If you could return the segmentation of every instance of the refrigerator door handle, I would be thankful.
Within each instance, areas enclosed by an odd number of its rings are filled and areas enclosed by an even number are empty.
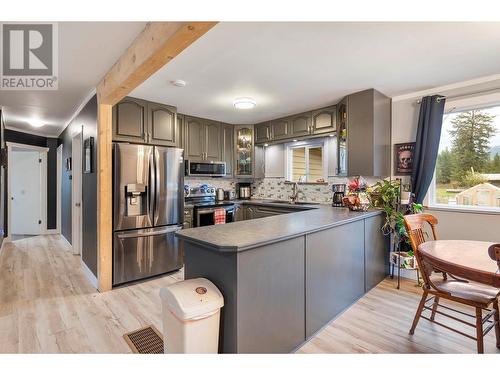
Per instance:
[[[169,227],[164,229],[153,231],[138,232],[128,233],[121,233],[117,234],[117,238],[122,239],[129,238],[144,237],[148,237],[152,236],[165,234],[173,232],[176,232],[182,229],[182,226],[175,226],[173,227]]]
[[[154,205],[157,192],[155,187],[156,183],[155,184],[156,178],[154,168],[154,148],[150,154],[149,167],[149,199],[148,214],[151,220],[151,223],[154,225],[153,217],[155,208]]]
[[[157,225],[157,224],[159,217],[159,211],[160,207],[159,206],[160,184],[160,158],[159,151],[157,147],[154,147],[154,157],[155,161],[154,165],[155,171],[155,187],[154,216],[153,225]]]

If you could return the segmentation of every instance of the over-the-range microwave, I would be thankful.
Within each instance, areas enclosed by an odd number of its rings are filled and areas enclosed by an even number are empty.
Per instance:
[[[188,176],[222,177],[226,175],[226,162],[202,161],[195,161],[185,160],[185,175]]]

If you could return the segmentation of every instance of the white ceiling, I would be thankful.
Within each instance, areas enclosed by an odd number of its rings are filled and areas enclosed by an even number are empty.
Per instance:
[[[130,94],[136,97],[177,106],[179,112],[231,123],[254,123],[335,103],[346,94],[373,87],[392,97],[398,95],[489,75],[500,73],[500,23],[220,23]],[[239,96],[251,96],[258,102],[255,109],[243,111],[234,109],[231,102]],[[187,81],[187,86],[181,89],[168,83],[176,78]]]
[[[6,127],[32,132],[48,136],[57,136],[82,102],[145,26],[144,22],[63,22],[58,25],[59,49],[59,89],[55,91],[0,91],[0,104],[3,110]],[[28,122],[32,119],[37,119],[47,125],[34,129]]]

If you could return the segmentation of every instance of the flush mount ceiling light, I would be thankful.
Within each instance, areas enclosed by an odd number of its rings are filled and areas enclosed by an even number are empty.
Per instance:
[[[43,127],[45,125],[42,121],[38,120],[30,120],[29,123],[32,127],[37,128]]]
[[[256,106],[256,102],[254,99],[247,97],[242,97],[240,98],[236,98],[233,102],[233,106],[237,109],[251,109],[255,107]]]
[[[186,85],[186,81],[180,79],[176,79],[178,80],[171,81],[172,84],[177,87],[185,87]]]

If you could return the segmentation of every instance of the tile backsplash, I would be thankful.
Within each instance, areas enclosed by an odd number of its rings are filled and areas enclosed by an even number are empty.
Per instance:
[[[266,178],[254,180],[252,184],[252,198],[259,199],[267,199],[288,200],[292,192],[293,185],[289,183],[283,178]],[[329,177],[326,184],[299,184],[299,200],[320,203],[331,203],[333,194],[332,189],[332,184],[347,184],[349,178]],[[186,177],[184,182],[191,186],[198,186],[205,183],[216,188],[222,188],[225,190],[231,190],[235,191],[238,180],[233,179],[211,178],[205,179]],[[364,178],[370,186],[379,180],[374,177]]]

